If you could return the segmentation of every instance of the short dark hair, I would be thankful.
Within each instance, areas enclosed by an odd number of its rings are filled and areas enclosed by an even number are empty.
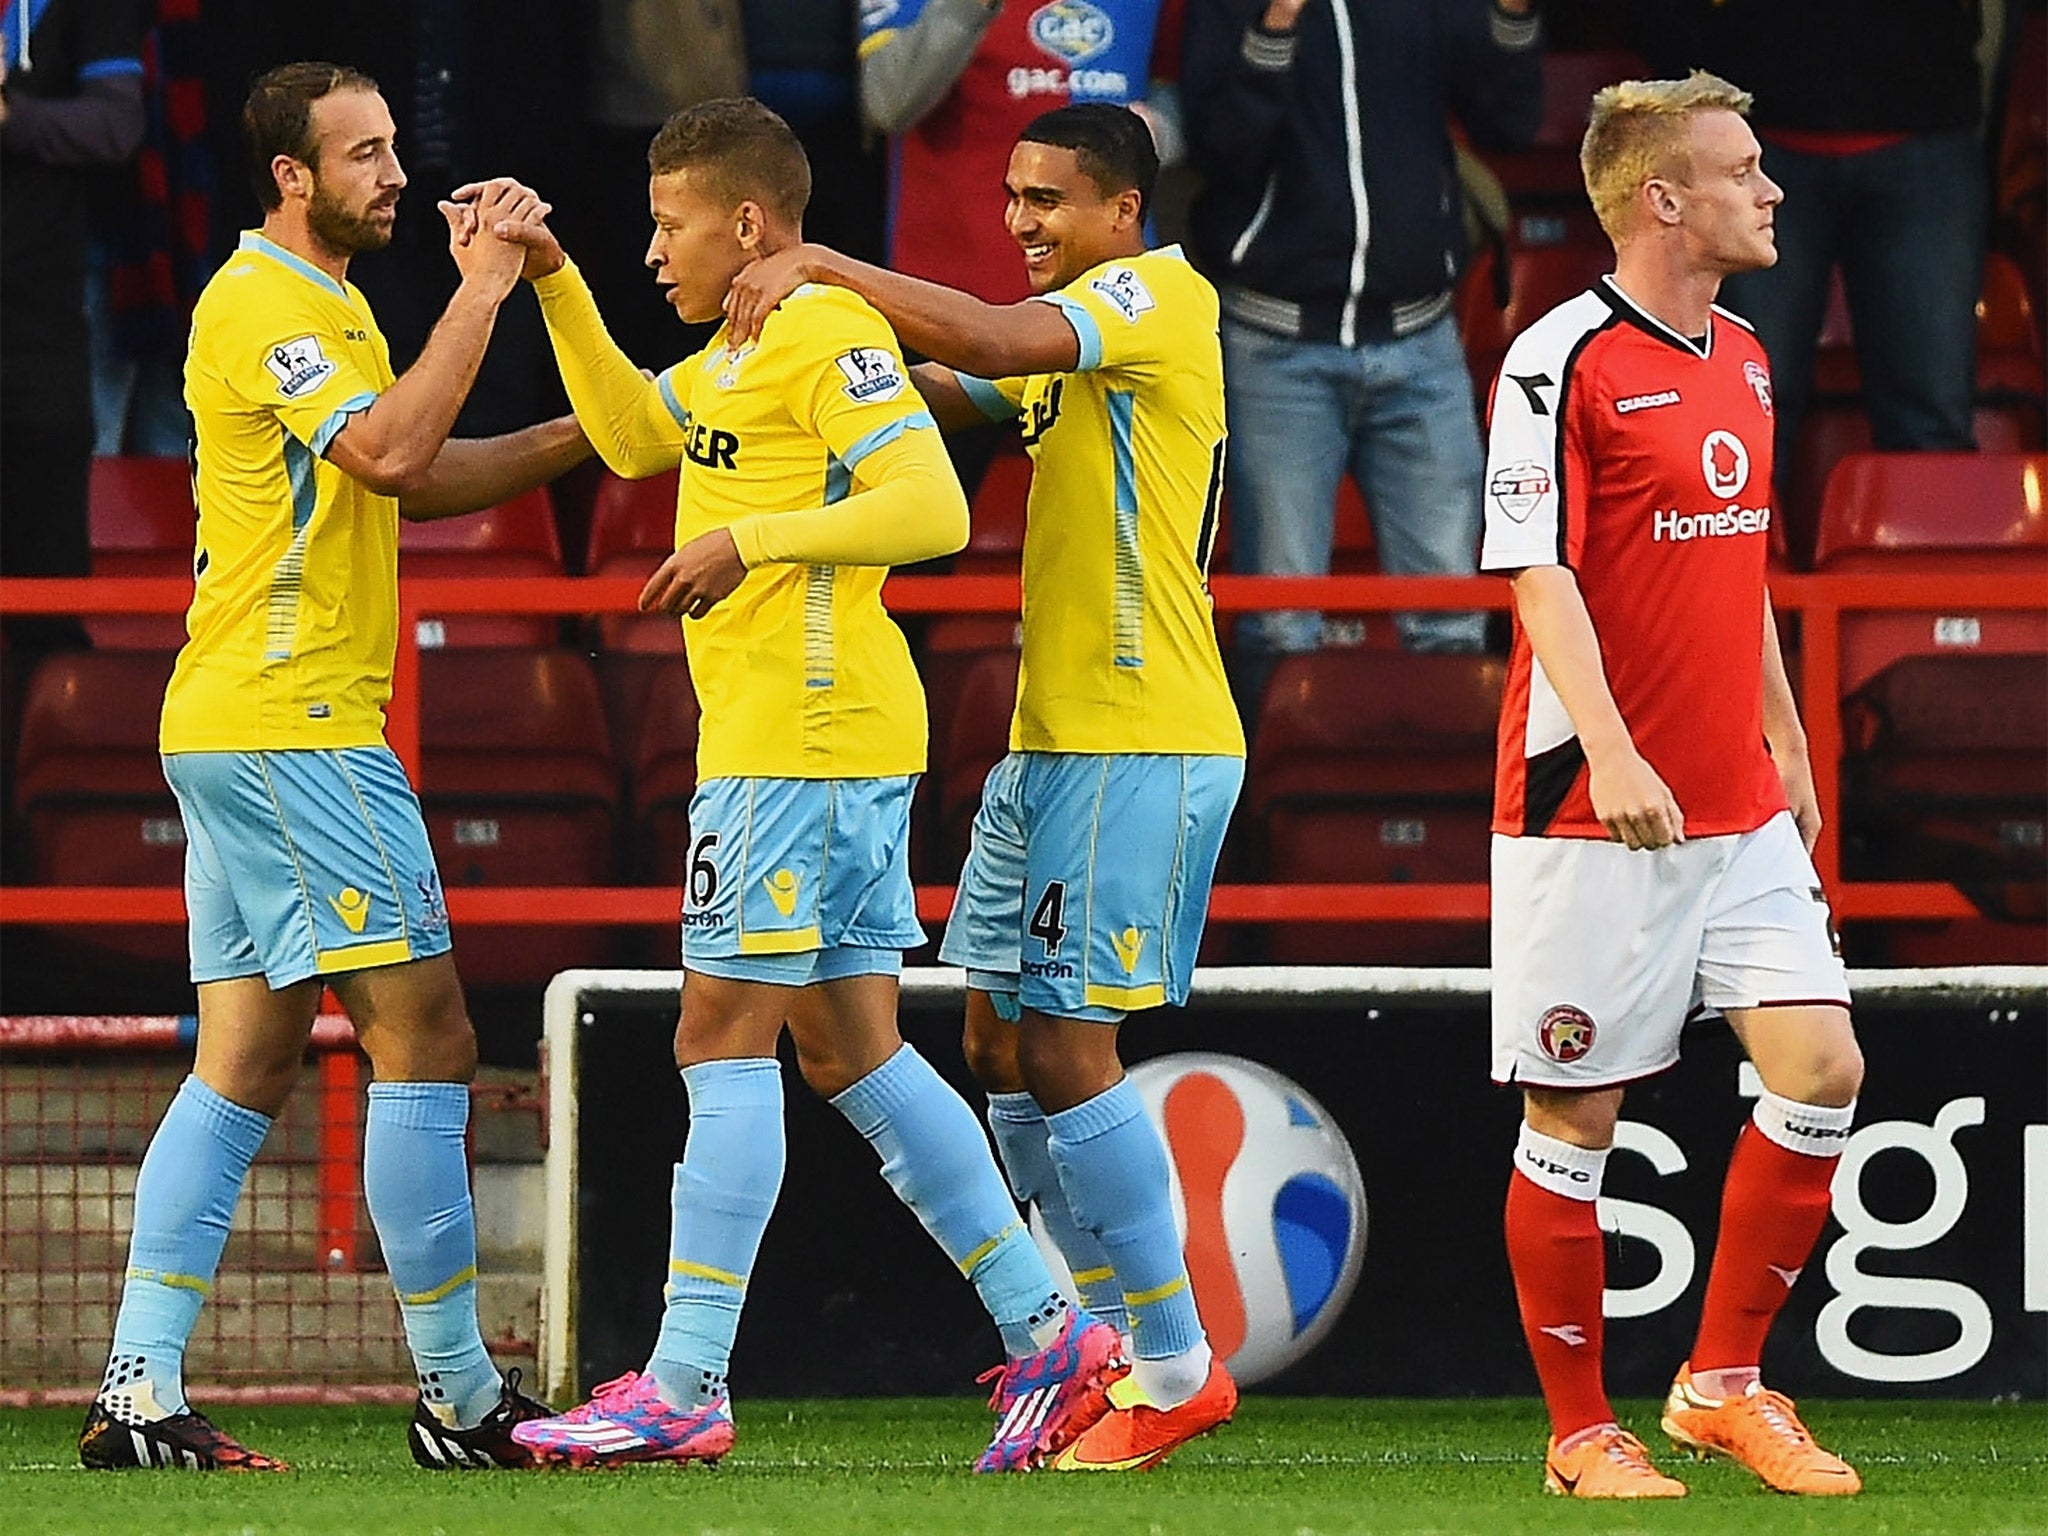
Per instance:
[[[751,198],[792,223],[800,223],[812,186],[809,161],[798,138],[782,118],[753,97],[711,99],[673,114],[655,135],[647,155],[651,175],[664,175],[688,169],[707,172],[717,193],[734,207]]]
[[[376,81],[353,67],[321,61],[300,61],[275,67],[254,80],[242,114],[244,132],[250,148],[252,187],[262,207],[268,212],[280,207],[283,199],[271,167],[280,153],[317,167],[317,144],[309,130],[312,103],[337,90],[379,91]]]
[[[1141,215],[1149,206],[1160,163],[1150,128],[1134,111],[1108,102],[1082,102],[1046,111],[1027,125],[1019,140],[1074,150],[1079,168],[1105,198],[1135,188],[1141,197]]]

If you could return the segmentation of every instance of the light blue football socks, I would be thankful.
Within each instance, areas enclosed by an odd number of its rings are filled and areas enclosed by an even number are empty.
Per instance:
[[[470,1106],[468,1085],[450,1082],[376,1082],[368,1090],[363,1169],[364,1196],[400,1306],[405,1332],[428,1408],[454,1427],[473,1427],[497,1405],[502,1381],[481,1337],[478,1319],[475,1223],[465,1142]]]
[[[989,1126],[1015,1198],[1037,1208],[1048,1234],[1067,1262],[1082,1308],[1128,1337],[1129,1330],[1120,1282],[1099,1239],[1076,1223],[1049,1153],[1046,1116],[1029,1092],[988,1094]]]
[[[1013,1358],[1024,1357],[1051,1342],[1064,1322],[1067,1309],[1013,1203],[974,1112],[917,1051],[906,1043],[888,1060],[830,1101],[879,1153],[884,1179],[971,1283],[1001,1332],[1005,1351]]]
[[[749,1277],[782,1183],[785,1161],[782,1078],[775,1058],[710,1060],[681,1070],[691,1110],[684,1159],[673,1172],[670,1259],[663,1318],[647,1371],[664,1401],[688,1411],[725,1397],[727,1371]]]
[[[117,1418],[133,1423],[187,1411],[182,1379],[183,1355],[220,1261],[246,1172],[273,1122],[268,1116],[234,1103],[187,1075],[155,1132],[138,1173],[128,1268],[100,1399]]]
[[[1156,1405],[1170,1408],[1198,1391],[1209,1365],[1209,1351],[1190,1285],[1171,1207],[1170,1173],[1163,1144],[1147,1117],[1136,1088],[1127,1079],[1070,1109],[1047,1115],[1048,1151],[1076,1224],[1097,1237],[1120,1283],[1130,1324],[1136,1383]]]

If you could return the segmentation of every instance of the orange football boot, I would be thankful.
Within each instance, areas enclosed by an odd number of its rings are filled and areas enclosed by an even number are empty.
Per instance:
[[[1230,1420],[1237,1404],[1237,1390],[1220,1357],[1213,1358],[1206,1379],[1193,1397],[1171,1409],[1160,1409],[1145,1400],[1130,1376],[1109,1387],[1111,1410],[1046,1464],[1054,1471],[1121,1472],[1149,1470],[1164,1461],[1176,1448]]]
[[[1545,1488],[1552,1494],[1589,1499],[1679,1498],[1687,1495],[1686,1485],[1656,1470],[1642,1441],[1617,1426],[1610,1426],[1560,1453],[1555,1436],[1550,1440],[1545,1459]]]
[[[1660,1424],[1675,1446],[1701,1457],[1722,1455],[1753,1471],[1769,1488],[1786,1493],[1820,1496],[1846,1496],[1861,1492],[1860,1476],[1846,1462],[1818,1445],[1784,1394],[1755,1385],[1743,1396],[1722,1400],[1706,1399],[1693,1389],[1689,1364],[1681,1368],[1667,1398]]]

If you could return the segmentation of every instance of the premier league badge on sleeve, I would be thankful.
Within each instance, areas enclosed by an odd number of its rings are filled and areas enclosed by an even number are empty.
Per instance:
[[[1126,321],[1134,323],[1141,314],[1156,307],[1156,302],[1136,272],[1128,267],[1111,267],[1089,283],[1089,287],[1119,312]]]
[[[848,398],[859,404],[885,402],[897,398],[908,384],[895,357],[885,349],[857,347],[840,354],[834,361],[848,382],[842,388]]]
[[[295,399],[316,389],[335,373],[336,365],[324,356],[317,337],[308,335],[272,346],[265,358],[265,365],[278,381],[280,394],[287,399]]]

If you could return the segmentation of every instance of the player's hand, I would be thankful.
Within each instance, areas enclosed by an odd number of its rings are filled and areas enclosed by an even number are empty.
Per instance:
[[[1589,791],[1594,813],[1613,838],[1632,850],[1658,849],[1684,840],[1682,812],[1672,793],[1647,760],[1631,749],[1626,755],[1597,765],[1589,762]]]
[[[649,580],[638,598],[639,611],[667,613],[687,618],[701,618],[739,586],[748,572],[729,529],[719,528],[698,536],[666,559]]]
[[[735,276],[722,305],[727,319],[727,347],[734,350],[757,340],[767,317],[779,304],[805,282],[811,281],[812,262],[817,248],[801,244],[752,262]]]
[[[499,233],[501,229],[533,221],[544,221],[551,208],[533,190],[507,177],[460,186],[441,207],[450,225],[450,250],[465,283],[478,283],[496,299],[502,299],[522,275],[528,247]],[[458,219],[456,211],[467,212],[467,219]]]
[[[567,254],[546,222],[544,212],[521,219],[502,221],[494,227],[496,238],[521,246],[524,255],[519,276],[530,282],[554,274],[567,264]]]
[[[1773,750],[1773,757],[1798,831],[1807,852],[1812,853],[1822,826],[1822,818],[1809,760],[1803,751],[1784,753]]]

